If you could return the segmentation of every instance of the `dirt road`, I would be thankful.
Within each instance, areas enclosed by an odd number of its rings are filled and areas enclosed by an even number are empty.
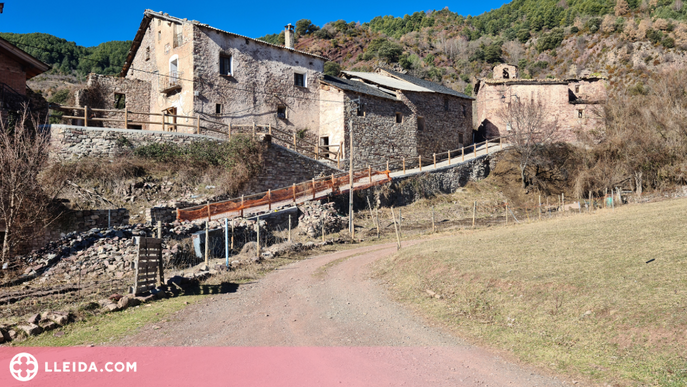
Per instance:
[[[144,329],[135,335],[126,338],[117,345],[162,346],[307,347],[338,347],[383,348],[376,356],[383,357],[389,368],[388,372],[408,385],[459,386],[560,386],[565,384],[559,380],[507,362],[485,350],[469,345],[437,327],[428,326],[427,322],[390,300],[384,288],[369,276],[369,264],[396,251],[395,244],[386,244],[323,255],[288,265],[254,283],[240,286],[236,293],[209,296],[206,301],[190,306],[165,322]]]

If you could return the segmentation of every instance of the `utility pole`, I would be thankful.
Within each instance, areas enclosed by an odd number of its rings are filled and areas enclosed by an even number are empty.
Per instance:
[[[352,117],[353,111],[357,109],[360,104],[360,96],[356,99],[351,101],[355,103],[355,107],[352,106],[349,112],[349,137],[350,141],[349,150],[349,179],[350,183],[349,196],[349,232],[352,238],[354,238],[354,227],[353,198],[354,178],[353,169],[353,121]]]

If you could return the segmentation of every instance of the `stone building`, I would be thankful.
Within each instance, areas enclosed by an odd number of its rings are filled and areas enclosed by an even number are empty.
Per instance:
[[[320,83],[320,116],[319,133],[321,146],[340,145],[344,158],[348,158],[349,121],[352,125],[354,145],[353,160],[357,167],[384,163],[388,160],[399,160],[403,157],[410,158],[421,156],[430,161],[434,153],[439,153],[457,149],[472,144],[472,98],[436,83],[430,82],[391,70],[379,69],[375,73],[345,71],[338,77],[324,76]]]
[[[505,64],[494,66],[492,78],[478,80],[473,90],[476,97],[476,120],[479,127],[475,140],[479,142],[487,138],[494,138],[506,135],[511,128],[500,116],[499,112],[513,100],[527,101],[534,104],[540,103],[548,116],[557,121],[562,139],[566,141],[576,141],[576,133],[592,130],[600,125],[601,105],[607,100],[607,78],[591,76],[567,79],[519,79],[517,66]]]
[[[96,77],[89,80],[92,89],[100,89],[79,101],[90,106],[110,108],[116,105],[128,110],[173,115],[193,116],[198,115],[206,122],[240,125],[269,125],[291,131],[306,129],[316,130],[319,124],[318,79],[324,68],[325,58],[305,52],[293,49],[293,25],[286,26],[287,46],[279,46],[215,28],[199,22],[173,17],[163,13],[146,10],[119,77]],[[194,124],[190,119],[167,117],[169,123]],[[162,124],[145,124],[140,128],[150,130],[162,130]],[[193,127],[171,126],[179,132],[193,132]]]
[[[44,63],[5,40],[0,37],[0,110],[18,110],[22,102],[28,102],[26,81],[40,74],[49,70],[50,66]]]

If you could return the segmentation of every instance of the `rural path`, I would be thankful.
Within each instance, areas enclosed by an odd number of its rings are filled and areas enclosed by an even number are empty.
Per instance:
[[[240,286],[236,292],[209,296],[170,317],[167,321],[146,327],[133,335],[125,338],[114,345],[161,346],[304,347],[330,347],[387,348],[378,354],[388,364],[393,377],[400,378],[407,385],[458,386],[560,386],[565,384],[560,380],[506,361],[490,352],[468,344],[424,320],[392,300],[382,285],[370,276],[369,264],[396,251],[395,243],[360,248],[322,255],[285,266],[256,282]],[[417,244],[421,241],[409,241],[403,245]]]

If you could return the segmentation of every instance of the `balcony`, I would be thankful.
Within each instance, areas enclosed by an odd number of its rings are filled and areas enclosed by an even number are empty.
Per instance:
[[[159,87],[161,93],[168,94],[174,91],[182,89],[182,84],[181,80],[183,77],[183,72],[173,71],[167,74],[159,74]]]

